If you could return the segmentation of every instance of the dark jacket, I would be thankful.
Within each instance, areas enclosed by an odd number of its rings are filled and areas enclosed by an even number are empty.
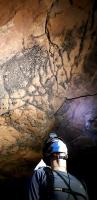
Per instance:
[[[45,167],[41,168],[37,169],[39,170],[34,171],[33,176],[32,175],[29,191],[29,200],[88,200],[88,198],[85,189],[79,180],[77,179],[73,176],[71,174],[60,171],[51,170],[49,167]]]

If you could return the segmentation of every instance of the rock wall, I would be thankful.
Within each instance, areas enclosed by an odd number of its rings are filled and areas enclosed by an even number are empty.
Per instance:
[[[40,158],[41,154],[41,143],[49,131],[56,130],[66,141],[72,151],[77,147],[82,149],[96,144],[97,126],[97,6],[96,1],[86,0],[82,1],[72,0],[20,0],[4,0],[6,1],[1,0],[0,3],[0,150],[1,154],[0,159],[0,169],[2,177],[15,176],[24,176],[28,171],[27,165],[32,167]]]

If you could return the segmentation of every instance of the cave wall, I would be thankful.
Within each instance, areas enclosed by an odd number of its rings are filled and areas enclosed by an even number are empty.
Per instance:
[[[1,0],[0,3],[0,150],[1,154],[0,159],[0,178],[23,176],[30,173],[31,169],[40,158],[41,154],[41,143],[49,131],[55,130],[65,139],[73,153],[78,148],[82,149],[96,145],[97,125],[97,20],[96,1],[87,0],[81,1],[59,0],[19,0],[15,1],[7,0],[3,1]]]

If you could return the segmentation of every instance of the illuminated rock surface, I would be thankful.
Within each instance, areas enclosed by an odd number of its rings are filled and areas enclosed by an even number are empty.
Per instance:
[[[1,0],[0,3],[0,154],[0,176],[2,179],[12,177],[21,177],[29,175],[31,173],[31,169],[40,158],[41,154],[41,143],[49,131],[56,130],[67,142],[73,154],[77,152],[76,150],[81,150],[96,146],[97,124],[97,10],[96,1],[86,0],[79,1],[75,0],[71,1],[67,0],[33,0],[12,0]]]

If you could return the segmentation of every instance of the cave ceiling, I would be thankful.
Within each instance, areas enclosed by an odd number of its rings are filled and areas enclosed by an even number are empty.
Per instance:
[[[0,150],[1,154],[0,159],[0,170],[5,176],[11,173],[17,176],[26,174],[28,162],[34,165],[35,161],[39,160],[41,155],[41,146],[42,142],[49,131],[56,130],[72,148],[76,146],[80,148],[85,148],[88,146],[96,145],[97,135],[97,5],[96,1],[86,0],[82,1],[72,0],[20,0],[4,0],[6,1],[0,0]]]

